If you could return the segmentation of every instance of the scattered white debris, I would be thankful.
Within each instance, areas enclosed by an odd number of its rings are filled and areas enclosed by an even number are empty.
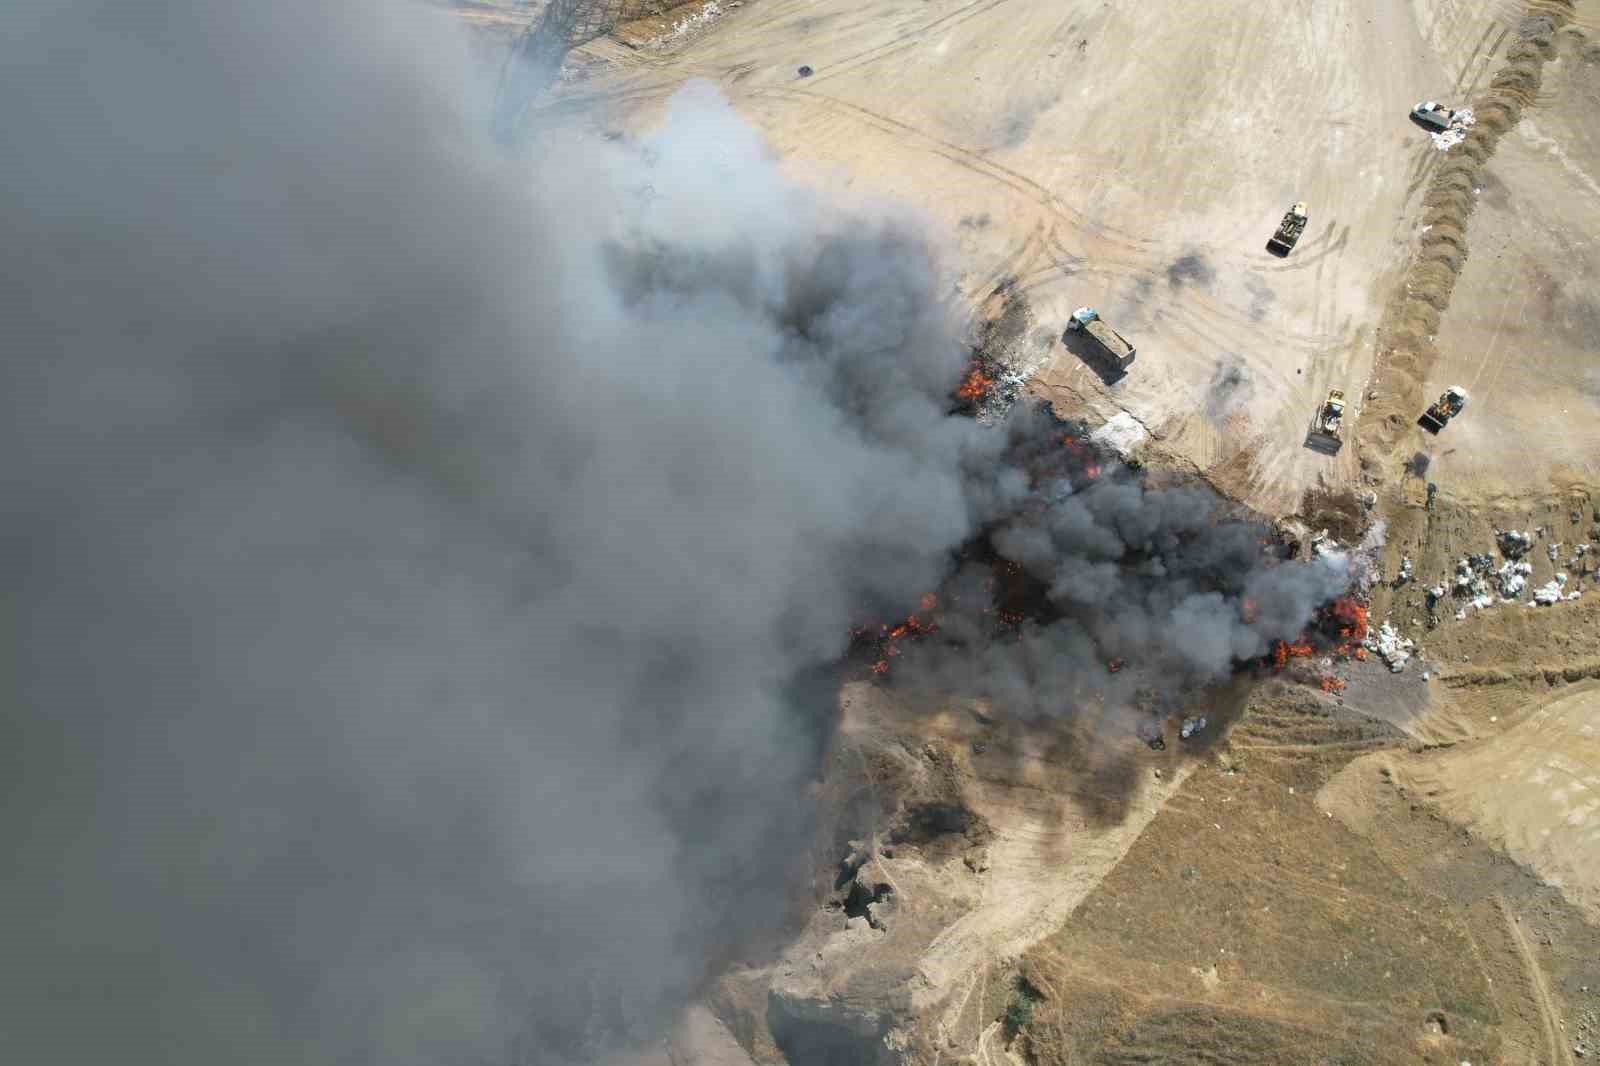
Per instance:
[[[1550,582],[1535,591],[1535,604],[1541,606],[1548,606],[1560,601],[1564,598],[1559,585]]]
[[[1132,415],[1126,412],[1120,412],[1090,434],[1090,439],[1096,443],[1114,450],[1123,458],[1127,458],[1138,444],[1144,440],[1147,434],[1145,427]]]
[[[1563,546],[1561,542],[1551,542],[1547,544],[1546,551],[1547,557],[1552,564],[1556,563],[1558,558],[1561,547]]]
[[[1445,598],[1447,591],[1445,586],[1441,584],[1430,587],[1427,591],[1430,607],[1436,602]]]
[[[1471,108],[1463,108],[1452,115],[1449,127],[1445,130],[1431,134],[1435,147],[1441,151],[1445,151],[1464,140],[1467,129],[1474,125],[1475,117]]]
[[[1181,722],[1180,735],[1183,739],[1188,739],[1205,728],[1208,720],[1205,716],[1187,717]]]
[[[1413,563],[1409,556],[1403,556],[1395,583],[1396,587],[1409,581],[1413,574]]]
[[[1368,650],[1374,652],[1382,658],[1392,672],[1401,672],[1416,646],[1414,641],[1402,635],[1386,620],[1376,634],[1369,636],[1365,644]]]
[[[1507,561],[1496,572],[1501,597],[1506,600],[1514,599],[1526,586],[1527,578],[1532,572],[1532,565],[1524,561],[1514,562]]]
[[[1481,608],[1489,606],[1495,601],[1487,578],[1495,572],[1493,555],[1485,553],[1462,558],[1457,564],[1455,582],[1457,595],[1470,593],[1473,598],[1471,606]]]
[[[1532,605],[1543,606],[1548,606],[1564,600],[1569,601],[1578,599],[1581,595],[1581,590],[1576,590],[1570,593],[1562,593],[1568,576],[1564,573],[1557,573],[1556,578],[1535,590]]]
[[[676,21],[669,32],[649,42],[651,48],[662,48],[708,26],[725,12],[716,0],[708,0],[699,10]]]

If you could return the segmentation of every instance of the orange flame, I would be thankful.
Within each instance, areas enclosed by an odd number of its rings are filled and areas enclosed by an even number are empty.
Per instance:
[[[1347,597],[1335,601],[1328,609],[1328,616],[1339,624],[1339,635],[1341,639],[1356,642],[1363,640],[1367,634],[1367,609],[1352,598]]]
[[[975,402],[987,395],[994,383],[993,379],[985,373],[981,364],[974,359],[969,365],[963,380],[956,390],[956,395],[959,399],[970,402]]]
[[[919,612],[908,615],[904,620],[892,626],[886,623],[878,625],[876,640],[878,657],[871,666],[871,672],[880,677],[888,673],[891,659],[902,654],[897,641],[907,636],[919,637],[937,630],[937,624],[925,616],[937,606],[937,595],[930,592],[919,598]],[[870,631],[867,627],[853,627],[851,633],[853,638],[865,638]]]
[[[1277,669],[1281,669],[1285,667],[1291,657],[1308,657],[1314,654],[1312,646],[1302,639],[1292,644],[1281,640],[1275,642],[1272,651],[1273,666]]]

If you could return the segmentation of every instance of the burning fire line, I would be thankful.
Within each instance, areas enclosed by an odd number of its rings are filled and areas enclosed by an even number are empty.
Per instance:
[[[869,626],[852,627],[851,634],[854,643],[875,645],[876,657],[870,667],[872,674],[880,676],[888,673],[891,659],[900,654],[899,641],[906,637],[919,638],[937,630],[937,624],[931,616],[938,606],[937,594],[930,592],[920,598],[917,610],[895,625],[881,624],[875,630]]]
[[[1365,659],[1366,653],[1362,643],[1367,635],[1367,608],[1352,597],[1343,597],[1319,609],[1310,627],[1293,641],[1278,640],[1274,644],[1268,657],[1273,672],[1283,672],[1293,660],[1318,656],[1320,647],[1327,658],[1335,660]],[[1336,693],[1344,690],[1345,682],[1332,674],[1316,674],[1315,681],[1323,692]],[[1254,604],[1246,599],[1241,606],[1241,615],[1248,621],[1253,616]]]
[[[1322,657],[1329,660],[1366,659],[1363,643],[1367,635],[1367,608],[1348,595],[1319,608],[1307,630],[1292,640],[1277,640],[1258,663],[1276,673],[1289,671],[1296,660]],[[916,610],[898,622],[852,626],[850,633],[852,645],[871,655],[870,673],[881,678],[890,672],[892,661],[902,654],[901,641],[915,641],[937,631],[938,594],[931,592],[922,595]],[[1037,485],[1065,475],[1080,483],[1097,479],[1103,470],[1095,444],[1075,430],[1059,436],[1059,448],[1028,446],[1018,458]],[[980,354],[973,356],[951,398],[969,415],[974,414],[998,383],[993,369]],[[990,602],[981,609],[1000,632],[1016,635],[1031,616],[1030,609],[1020,609],[1006,594],[999,594],[995,576],[985,579],[985,598]],[[1314,672],[1308,679],[1330,694],[1342,691],[1346,682],[1326,672]],[[1249,624],[1257,619],[1258,604],[1246,597],[1238,606],[1240,620]],[[1131,665],[1124,657],[1114,656],[1106,660],[1107,673],[1115,674]],[[998,572],[1016,571],[1016,565],[997,559]],[[1274,543],[1269,536],[1259,539],[1264,549]]]

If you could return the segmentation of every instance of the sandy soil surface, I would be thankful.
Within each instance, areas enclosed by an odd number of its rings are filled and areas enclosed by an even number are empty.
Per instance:
[[[1178,453],[1266,511],[1287,509],[1320,477],[1355,479],[1353,450],[1333,458],[1302,447],[1314,406],[1331,385],[1345,388],[1355,414],[1373,361],[1371,326],[1410,234],[1405,218],[1420,186],[1415,173],[1433,149],[1405,116],[1415,99],[1469,85],[1485,71],[1502,19],[1462,3],[1299,2],[1270,5],[1233,0],[1208,6],[1204,19],[1173,19],[1162,5],[1110,5],[1092,0],[936,0],[861,7],[841,0],[762,0],[730,11],[669,55],[618,56],[614,41],[599,47],[614,66],[568,92],[568,104],[608,102],[618,117],[646,117],[654,103],[689,76],[715,79],[799,171],[846,173],[854,185],[920,205],[957,236],[966,294],[976,303],[1004,279],[1016,279],[1034,307],[1050,357],[1037,388],[1064,407],[1130,411]],[[1071,310],[1091,303],[1140,348],[1134,373],[1110,388],[1054,340]],[[1309,201],[1312,223],[1290,259],[1267,255],[1265,240],[1292,200]]]
[[[1444,491],[1483,496],[1523,494],[1553,482],[1600,482],[1600,297],[1596,291],[1600,272],[1600,186],[1600,38],[1571,30],[1557,35],[1557,55],[1546,65],[1538,104],[1499,145],[1474,191],[1479,203],[1470,228],[1470,252],[1437,339],[1442,357],[1425,380],[1426,396],[1435,396],[1453,383],[1466,387],[1472,397],[1469,412],[1424,446],[1436,461],[1429,475]],[[1583,6],[1600,18],[1600,2]]]
[[[1420,170],[1435,151],[1405,115],[1415,99],[1469,90],[1488,68],[1508,15],[1491,5],[1444,1],[1397,5],[1342,0],[1218,1],[1200,18],[1174,19],[1163,5],[1108,5],[1098,0],[922,0],[862,7],[841,0],[761,0],[724,14],[664,56],[645,50],[623,57],[614,41],[594,46],[612,66],[567,92],[565,106],[606,104],[612,121],[645,120],[661,97],[690,76],[714,78],[798,171],[846,174],[856,190],[889,194],[923,208],[956,235],[966,295],[979,301],[1002,280],[1014,277],[1035,308],[1046,365],[1037,388],[1067,409],[1130,410],[1177,453],[1266,511],[1287,510],[1321,477],[1351,481],[1357,472],[1352,448],[1333,458],[1302,447],[1312,411],[1330,386],[1344,387],[1356,414],[1373,361],[1372,326],[1410,239]],[[1134,372],[1110,388],[1055,340],[1072,308],[1091,303],[1140,348]],[[1263,249],[1279,217],[1295,199],[1309,202],[1312,223],[1292,257],[1279,261]]]
[[[1273,684],[1259,689],[1212,764],[1201,766],[1155,818],[1126,856],[1064,926],[1025,957],[1022,974],[1034,992],[1030,1023],[1010,1044],[1013,1054],[1035,1063],[1426,1063],[1566,1063],[1578,1026],[1566,1004],[1586,1001],[1600,938],[1560,896],[1477,837],[1468,837],[1413,798],[1381,761],[1404,754],[1399,732],[1305,688]]]
[[[1503,733],[1477,744],[1461,744],[1413,765],[1406,775],[1410,786],[1447,808],[1537,872],[1600,920],[1600,683],[1589,682],[1567,689],[1523,716]]]

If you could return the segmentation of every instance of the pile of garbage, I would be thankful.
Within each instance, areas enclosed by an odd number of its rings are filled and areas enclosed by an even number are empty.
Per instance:
[[[1534,538],[1530,532],[1512,530],[1495,530],[1497,545],[1502,554],[1508,559],[1518,559],[1532,550]]]
[[[1125,460],[1148,435],[1144,426],[1132,415],[1126,412],[1120,412],[1090,434],[1090,440],[1103,447],[1114,451]],[[1019,387],[1026,379],[1017,374]]]
[[[1402,671],[1415,649],[1415,642],[1399,633],[1389,622],[1385,621],[1376,633],[1369,636],[1364,646],[1379,656],[1388,666],[1391,672],[1398,673]]]
[[[1464,108],[1454,113],[1446,130],[1430,133],[1436,149],[1444,152],[1465,140],[1467,130],[1475,124],[1475,117],[1472,108]]]
[[[1403,556],[1398,573],[1393,583],[1394,587],[1398,587],[1409,581],[1413,575],[1414,571],[1412,560],[1409,556]]]
[[[1456,564],[1455,589],[1457,596],[1471,596],[1467,604],[1456,611],[1455,618],[1462,621],[1470,609],[1484,609],[1494,604],[1495,597],[1488,580],[1491,576],[1499,577],[1492,554],[1485,553],[1465,556]]]
[[[1457,561],[1453,592],[1458,597],[1471,597],[1455,613],[1456,620],[1463,620],[1470,610],[1487,608],[1497,603],[1515,603],[1527,591],[1534,567],[1525,557],[1531,552],[1536,536],[1543,531],[1495,530],[1496,546],[1505,560],[1497,564],[1493,553],[1471,554]],[[1526,606],[1547,606],[1557,602],[1575,600],[1581,595],[1578,590],[1566,591],[1569,575],[1563,571],[1556,574],[1554,579],[1535,590]],[[1590,544],[1576,544],[1565,566],[1575,570],[1589,552]],[[1552,564],[1559,565],[1564,545],[1558,541],[1546,544],[1546,554]],[[1429,607],[1445,597],[1443,585],[1428,589]]]
[[[1503,600],[1510,601],[1526,587],[1526,579],[1532,572],[1532,565],[1525,561],[1508,561],[1496,570],[1500,595]]]
[[[1568,601],[1577,600],[1581,595],[1581,591],[1575,590],[1568,592],[1563,591],[1569,576],[1564,572],[1558,572],[1551,581],[1534,591],[1533,604],[1537,606],[1549,606],[1564,600]]]

